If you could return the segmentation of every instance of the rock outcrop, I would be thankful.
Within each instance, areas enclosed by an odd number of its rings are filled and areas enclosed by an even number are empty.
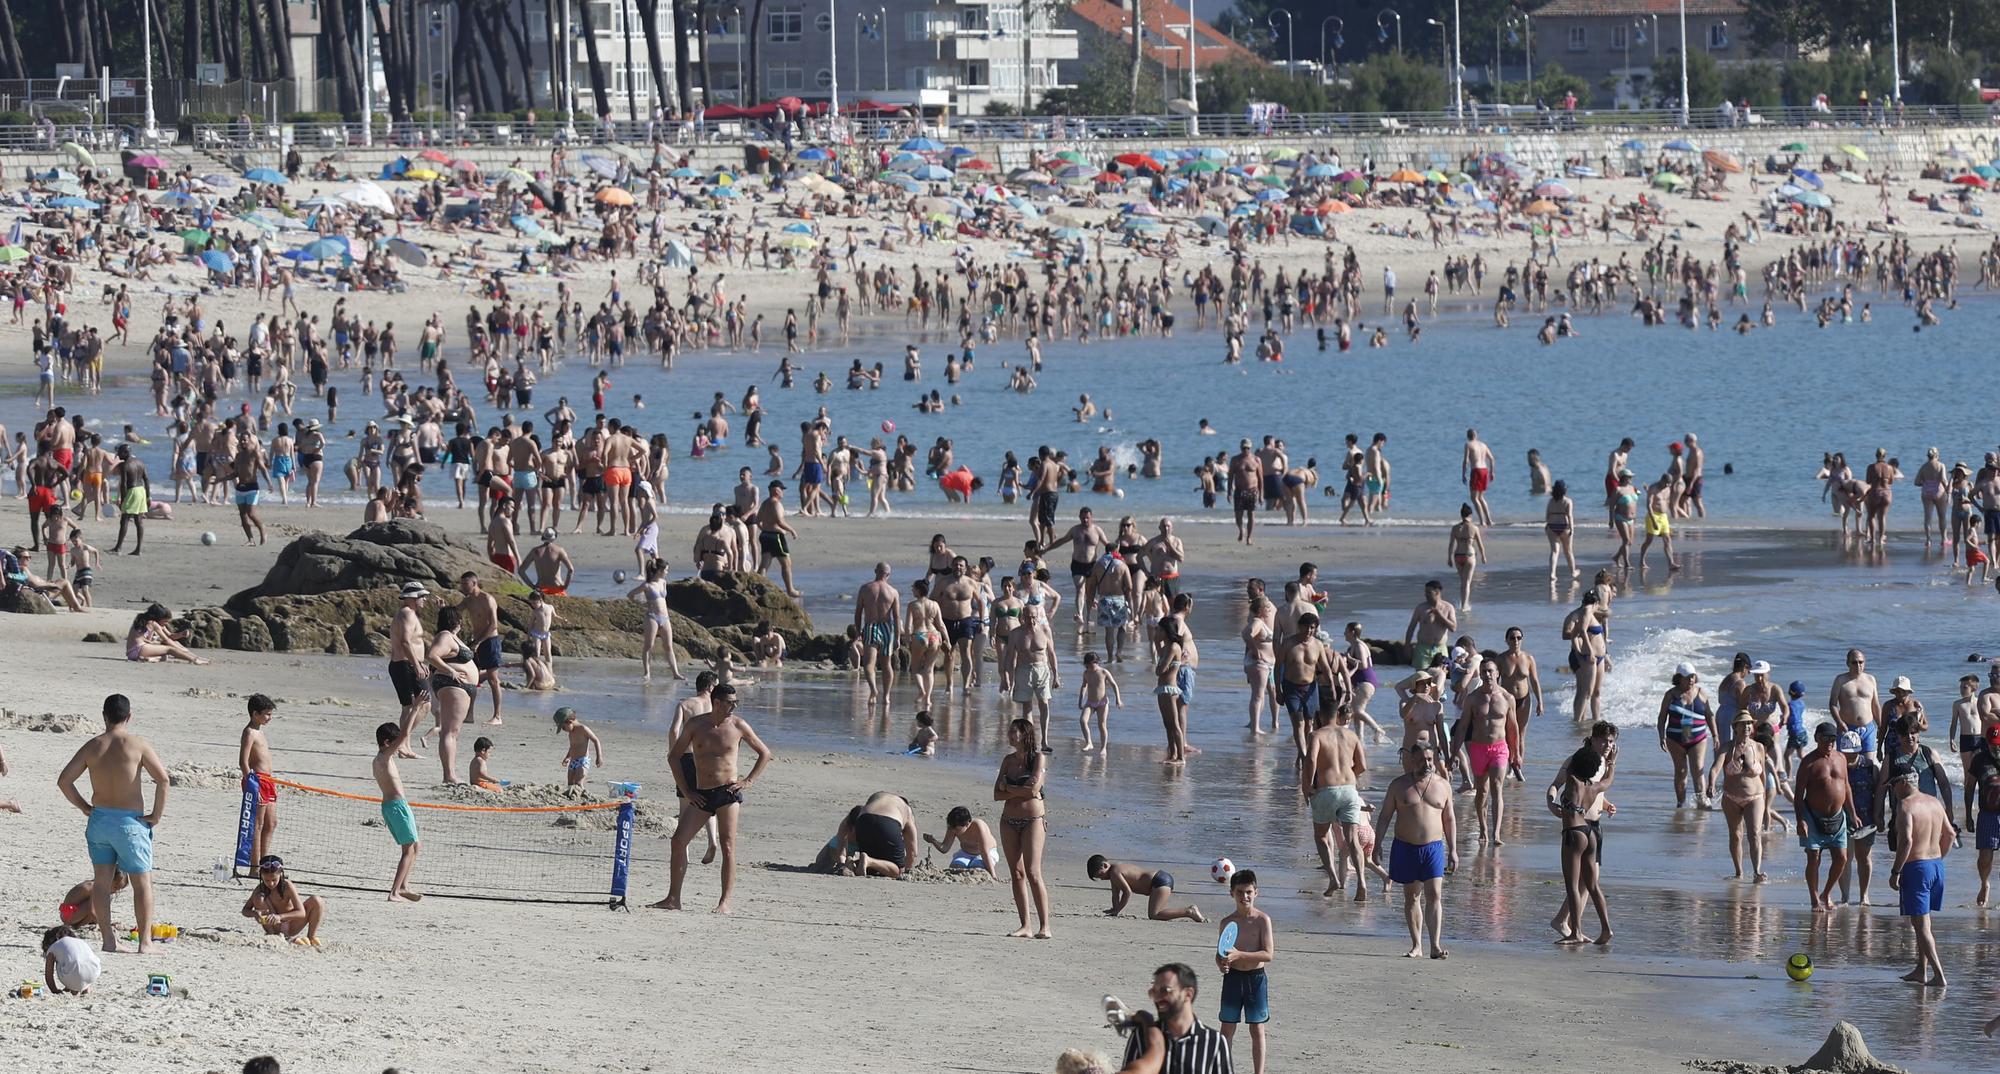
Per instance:
[[[450,603],[463,573],[473,571],[498,601],[504,643],[509,652],[519,652],[532,614],[527,587],[433,525],[400,521],[365,525],[344,537],[313,533],[288,544],[261,584],[233,595],[223,607],[190,610],[183,618],[192,647],[257,651],[300,652],[385,656],[389,627],[399,606],[398,591],[409,581],[421,582]],[[768,621],[786,640],[789,657],[798,661],[840,663],[848,650],[843,637],[816,634],[805,611],[779,587],[756,574],[739,574],[711,582],[695,578],[668,583],[668,601],[677,647],[688,658],[707,662],[724,648],[746,662],[757,622]],[[644,637],[645,610],[628,601],[564,596],[551,598],[559,618],[550,640],[557,657],[639,657]],[[435,629],[436,604],[424,612],[425,629]]]

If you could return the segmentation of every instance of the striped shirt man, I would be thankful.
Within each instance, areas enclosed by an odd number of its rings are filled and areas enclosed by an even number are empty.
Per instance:
[[[1187,1034],[1176,1037],[1163,1023],[1158,1027],[1166,1041],[1165,1054],[1158,1074],[1233,1074],[1229,1042],[1216,1030],[1202,1024],[1194,1017]],[[1130,1034],[1123,1061],[1126,1066],[1131,1066],[1143,1053],[1150,1034],[1142,1031]]]

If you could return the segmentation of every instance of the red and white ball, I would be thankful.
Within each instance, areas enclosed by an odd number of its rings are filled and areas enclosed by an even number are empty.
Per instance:
[[[1219,884],[1228,884],[1236,871],[1236,867],[1232,861],[1226,857],[1219,857],[1212,863],[1211,870],[1212,879]]]

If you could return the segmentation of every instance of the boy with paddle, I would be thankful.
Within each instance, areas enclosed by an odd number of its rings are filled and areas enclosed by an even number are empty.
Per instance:
[[[1269,1021],[1267,966],[1275,956],[1275,937],[1270,917],[1256,907],[1257,881],[1254,871],[1246,869],[1235,872],[1230,880],[1230,893],[1236,909],[1221,921],[1215,964],[1224,971],[1220,1015],[1223,1036],[1232,1043],[1238,1023],[1248,1023],[1253,1057],[1253,1074],[1264,1074],[1267,1047],[1265,1025]]]

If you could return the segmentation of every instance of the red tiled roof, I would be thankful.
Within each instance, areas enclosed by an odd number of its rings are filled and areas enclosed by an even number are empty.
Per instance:
[[[1170,67],[1188,64],[1188,42],[1183,30],[1191,18],[1186,10],[1161,0],[1145,0],[1142,12],[1146,40],[1145,47],[1150,61]],[[1196,19],[1194,25],[1195,44],[1193,62],[1197,70],[1225,62],[1267,63],[1262,57],[1242,46],[1204,21]],[[1109,0],[1077,0],[1070,9],[1075,15],[1098,30],[1121,41],[1130,36],[1131,17],[1127,9]]]
[[[1530,13],[1537,18],[1552,16],[1573,17],[1627,17],[1651,15],[1667,16],[1679,14],[1681,0],[1553,0]],[[1743,0],[1686,0],[1686,12],[1691,15],[1720,16],[1742,16],[1747,11]]]

